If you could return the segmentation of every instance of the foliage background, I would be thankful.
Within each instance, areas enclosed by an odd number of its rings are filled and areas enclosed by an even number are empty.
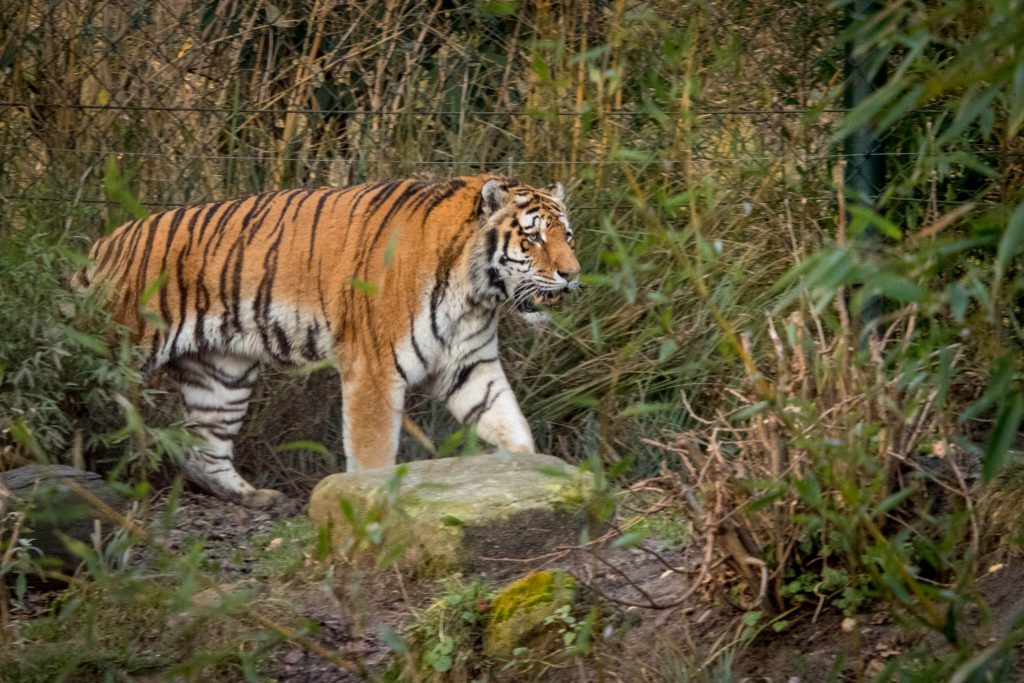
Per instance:
[[[1024,217],[1022,205],[1024,94],[1024,8],[1019,0],[884,3],[870,20],[847,22],[852,2],[706,0],[475,2],[289,0],[12,2],[0,6],[0,297],[0,414],[4,464],[83,457],[89,465],[125,461],[146,471],[180,452],[173,398],[162,398],[159,383],[139,389],[129,349],[112,340],[102,314],[83,302],[71,324],[59,311],[76,302],[62,287],[90,240],[134,214],[255,191],[416,175],[434,178],[486,170],[507,172],[527,182],[564,181],[569,188],[587,286],[544,335],[508,326],[503,351],[508,373],[544,450],[630,478],[663,474],[717,557],[752,623],[826,597],[851,615],[871,600],[883,600],[907,622],[942,635],[953,653],[937,663],[924,647],[910,668],[927,676],[984,671],[1024,638],[1020,627],[991,647],[961,628],[978,568],[994,547],[1011,553],[1024,535],[1013,511],[1019,498]],[[239,448],[239,465],[255,483],[301,493],[322,474],[340,469],[340,395],[334,375],[267,371]],[[863,203],[846,185],[844,143],[866,126],[881,135],[887,180],[876,202]],[[890,75],[887,84],[864,103],[845,101],[844,61],[850,53]],[[410,413],[435,442],[457,449],[457,426],[435,406],[417,400]],[[280,446],[304,440],[321,441],[324,453]],[[425,455],[409,440],[403,457]]]
[[[644,472],[654,472],[658,458],[640,439],[686,422],[676,395],[683,386],[699,400],[720,390],[736,361],[720,353],[718,333],[688,287],[670,269],[675,261],[649,226],[650,204],[666,212],[667,230],[683,232],[690,221],[679,212],[691,202],[701,209],[701,228],[723,256],[713,272],[715,298],[742,317],[765,306],[766,286],[831,228],[829,170],[838,160],[826,133],[836,118],[834,84],[842,65],[832,40],[840,12],[811,3],[522,3],[314,2],[4,3],[0,151],[5,232],[26,228],[63,235],[76,248],[137,212],[270,189],[347,183],[413,174],[436,177],[487,170],[507,172],[526,182],[569,181],[574,224],[583,230],[582,257],[592,285],[566,312],[558,331],[541,335],[510,329],[506,357],[519,396],[546,450],[576,460],[598,447],[609,460],[636,455]],[[273,485],[339,468],[339,392],[328,374],[298,380],[277,375],[265,383],[247,429],[241,464]],[[420,403],[413,416],[440,443],[457,428],[435,408]],[[274,446],[302,439],[321,440],[332,454],[325,463],[302,452],[276,453]],[[411,441],[404,451],[422,457]]]

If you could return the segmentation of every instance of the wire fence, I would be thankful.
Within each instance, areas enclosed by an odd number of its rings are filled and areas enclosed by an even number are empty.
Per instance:
[[[59,0],[43,5],[27,0],[10,0],[0,12],[0,198],[26,205],[94,206],[116,217],[118,187],[153,209],[266,190],[409,175],[440,177],[485,170],[504,171],[527,180],[565,179],[596,191],[574,203],[576,210],[630,208],[614,192],[631,172],[667,191],[683,192],[694,177],[712,178],[722,192],[721,205],[743,207],[764,177],[807,202],[828,201],[832,194],[832,169],[844,156],[829,140],[835,125],[848,111],[830,93],[842,63],[835,42],[837,9],[806,4],[720,0],[697,8],[688,3],[521,3],[509,14],[487,5],[457,6],[408,0],[207,1]],[[691,24],[700,28],[690,52],[706,74],[693,98],[679,91],[685,59],[677,54]],[[894,163],[912,163],[918,152],[891,147],[884,155]],[[672,26],[656,30],[645,12]]]

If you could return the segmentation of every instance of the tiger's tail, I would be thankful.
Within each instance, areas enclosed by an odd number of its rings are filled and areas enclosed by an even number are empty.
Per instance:
[[[95,272],[95,265],[89,264],[76,272],[68,279],[67,286],[72,292],[83,295],[89,292]],[[74,301],[66,300],[59,304],[60,312],[65,318],[70,320],[75,317],[76,311],[76,306]]]
[[[68,282],[68,287],[72,290],[79,293],[85,293],[89,290],[94,272],[94,267],[91,265],[83,268],[78,271],[71,276]]]

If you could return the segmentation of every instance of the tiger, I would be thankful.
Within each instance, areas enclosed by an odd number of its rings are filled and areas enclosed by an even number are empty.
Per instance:
[[[127,222],[91,245],[88,265],[73,276],[71,285],[82,291],[104,289],[113,319],[127,327],[142,351],[144,374],[164,368],[180,390],[189,424],[199,438],[184,460],[185,478],[214,495],[253,508],[273,507],[286,498],[279,490],[254,488],[234,468],[234,446],[262,363],[292,366],[321,362],[334,363],[341,381],[344,453],[347,471],[395,465],[407,390],[421,385],[463,424],[473,424],[481,440],[512,453],[534,453],[535,441],[498,357],[498,320],[510,308],[530,324],[545,325],[551,309],[579,287],[579,267],[562,184],[533,187],[495,173],[432,182],[416,179],[369,182],[341,188],[289,189],[172,209]]]

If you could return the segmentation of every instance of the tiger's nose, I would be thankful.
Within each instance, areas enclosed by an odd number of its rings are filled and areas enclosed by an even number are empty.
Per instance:
[[[556,270],[557,274],[567,281],[571,281],[575,279],[578,275],[580,271],[579,268],[568,270]]]

